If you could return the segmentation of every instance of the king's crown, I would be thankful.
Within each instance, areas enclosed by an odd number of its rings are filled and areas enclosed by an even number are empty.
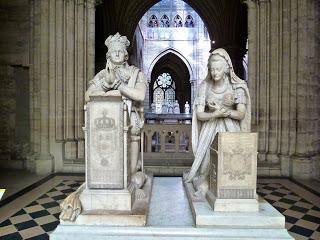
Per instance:
[[[107,117],[107,112],[102,112],[103,116],[100,118],[96,118],[95,121],[95,125],[97,129],[101,129],[108,130],[115,128],[115,123],[114,119],[110,118]]]

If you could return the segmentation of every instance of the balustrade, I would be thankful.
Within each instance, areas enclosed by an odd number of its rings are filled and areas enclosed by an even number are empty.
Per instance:
[[[143,133],[144,141],[144,164],[146,169],[153,172],[154,174],[167,175],[180,175],[190,167],[192,163],[193,157],[191,146],[191,124],[145,124]]]

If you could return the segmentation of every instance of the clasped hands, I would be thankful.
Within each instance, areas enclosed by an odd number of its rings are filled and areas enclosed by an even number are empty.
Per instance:
[[[210,111],[213,112],[214,118],[225,117],[230,117],[231,113],[231,111],[225,107],[223,106],[221,106],[213,102],[214,103],[210,103],[208,102],[207,104]]]
[[[209,111],[213,112],[214,116],[214,118],[223,117],[230,117],[231,115],[231,110],[226,107],[232,107],[235,103],[235,99],[233,95],[231,94],[225,94],[223,98],[223,104],[222,106],[218,104],[213,101],[211,102],[207,102],[207,104]]]
[[[115,90],[117,90],[121,84],[121,81],[118,79],[117,78],[115,74],[114,69],[112,65],[108,59],[107,61],[105,71],[105,79],[102,84],[102,88],[106,91]]]

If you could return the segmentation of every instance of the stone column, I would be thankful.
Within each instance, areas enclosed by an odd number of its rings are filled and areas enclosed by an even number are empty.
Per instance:
[[[297,63],[296,95],[297,107],[296,109],[297,113],[296,117],[297,121],[296,146],[292,161],[292,175],[295,177],[306,178],[319,176],[319,169],[313,169],[314,165],[319,164],[320,156],[320,151],[319,118],[319,108],[316,107],[319,103],[316,98],[319,93],[316,86],[319,86],[318,72],[319,66],[318,58],[320,45],[319,42],[319,16],[316,18],[316,11],[320,5],[319,1],[311,0],[306,1],[298,1],[297,6],[297,20],[296,25],[298,34],[297,39],[298,56]]]
[[[33,154],[28,161],[29,168],[39,173],[47,173],[53,171],[63,171],[64,165],[68,162],[80,161],[84,162],[84,139],[82,128],[84,121],[83,105],[87,82],[94,76],[94,0],[31,0],[31,9],[31,66],[30,70],[32,106],[31,112],[32,120],[31,138]],[[75,171],[74,166],[71,171]]]
[[[249,85],[252,97],[252,117],[253,128],[259,132],[259,175],[280,175],[306,178],[314,175],[313,167],[319,157],[319,126],[317,122],[319,118],[319,110],[315,90],[319,83],[316,79],[316,68],[320,64],[316,62],[319,45],[316,41],[319,32],[316,27],[316,10],[319,3],[313,0],[302,1],[296,0],[262,0],[258,1],[247,1],[249,24]]]
[[[195,97],[196,99],[197,86],[197,82],[199,81],[195,80],[190,80],[191,88],[191,102],[189,103],[190,105],[190,110],[191,114],[193,110],[193,104]],[[183,105],[185,104],[184,102]]]
[[[150,107],[152,103],[151,101],[150,103],[151,98],[150,100],[150,88],[152,89],[151,83],[151,79],[148,79],[148,83],[147,87],[146,94],[144,101],[144,110],[147,114],[147,112],[151,112],[151,108]]]

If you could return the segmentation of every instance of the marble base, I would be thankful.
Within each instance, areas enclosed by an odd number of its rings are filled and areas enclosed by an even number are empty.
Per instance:
[[[209,202],[205,199],[198,200],[194,199],[193,194],[193,187],[189,182],[185,187],[195,222],[197,227],[224,228],[241,228],[260,229],[281,229],[285,229],[285,217],[274,208],[273,206],[262,199],[259,199],[259,211],[250,211],[246,212],[236,211],[231,212],[221,211],[217,211],[210,206]]]
[[[118,227],[127,226],[145,226],[146,222],[146,212],[141,211],[141,212],[136,211],[136,212],[127,213],[121,212],[108,213],[108,212],[104,213],[100,212],[86,212],[78,216],[78,217],[75,222],[64,221],[60,220],[60,224],[62,225],[75,226],[75,225],[82,226],[88,226],[92,225],[99,226],[120,226]]]
[[[190,228],[180,227],[181,228],[173,227],[128,227],[113,227],[91,226],[71,226],[73,227],[59,225],[55,231],[50,236],[50,240],[68,240],[72,239],[83,240],[91,239],[100,240],[115,240],[156,240],[160,239],[171,240],[176,240],[180,239],[187,240],[207,240],[212,239],[227,240],[244,239],[251,240],[255,239],[264,240],[268,239],[287,240],[292,239],[285,229],[259,229],[259,232],[255,229],[242,229],[200,228],[188,227]]]
[[[151,195],[153,178],[151,175],[148,175],[147,181],[144,185],[143,189],[146,194],[146,198],[142,199],[136,199],[134,202],[131,210],[115,210],[97,209],[84,210],[77,218],[74,222],[64,221],[60,221],[62,225],[74,226],[75,225],[92,225],[115,226],[145,226],[147,219],[147,217]],[[92,205],[92,207],[101,207],[101,205]],[[102,207],[106,207],[102,201]],[[116,206],[119,206],[120,204],[115,202]],[[83,199],[80,200],[83,206]],[[114,201],[116,199],[111,199]],[[119,202],[122,203],[123,201]]]
[[[257,200],[255,199],[216,199],[213,205],[214,207],[215,212],[258,212],[259,210],[259,204]]]
[[[259,203],[257,199],[217,199],[212,192],[208,191],[207,198],[208,202],[212,208],[216,212],[258,212],[259,210]],[[189,190],[191,186],[190,185]]]
[[[279,240],[284,239],[293,239],[284,227],[284,217],[278,212],[277,217],[273,217],[273,210],[268,209],[269,205],[265,204],[260,217],[256,213],[240,214],[235,218],[233,226],[229,222],[235,217],[235,213],[224,213],[215,216],[216,225],[199,226],[195,226],[191,211],[196,211],[206,217],[208,221],[213,219],[204,214],[212,214],[212,210],[208,203],[207,204],[189,208],[187,195],[180,177],[162,177],[160,178],[154,178],[150,207],[146,225],[142,227],[130,226],[117,227],[113,226],[95,225],[84,223],[70,225],[60,224],[50,236],[50,240],[68,240],[72,239],[83,240],[88,239],[103,240],[107,239],[128,240],[156,240],[160,239],[173,240],[195,240],[193,239],[202,240],[217,239],[221,240],[250,239],[275,239]],[[253,225],[253,221],[259,221],[260,224]],[[242,222],[242,224],[236,224],[236,222]],[[265,223],[261,224],[264,219]]]
[[[131,211],[134,200],[134,193],[133,189],[128,188],[130,189],[118,190],[93,189],[85,189],[80,195],[81,204],[82,204],[83,211],[90,211],[98,209],[108,211],[108,210],[127,211]]]

